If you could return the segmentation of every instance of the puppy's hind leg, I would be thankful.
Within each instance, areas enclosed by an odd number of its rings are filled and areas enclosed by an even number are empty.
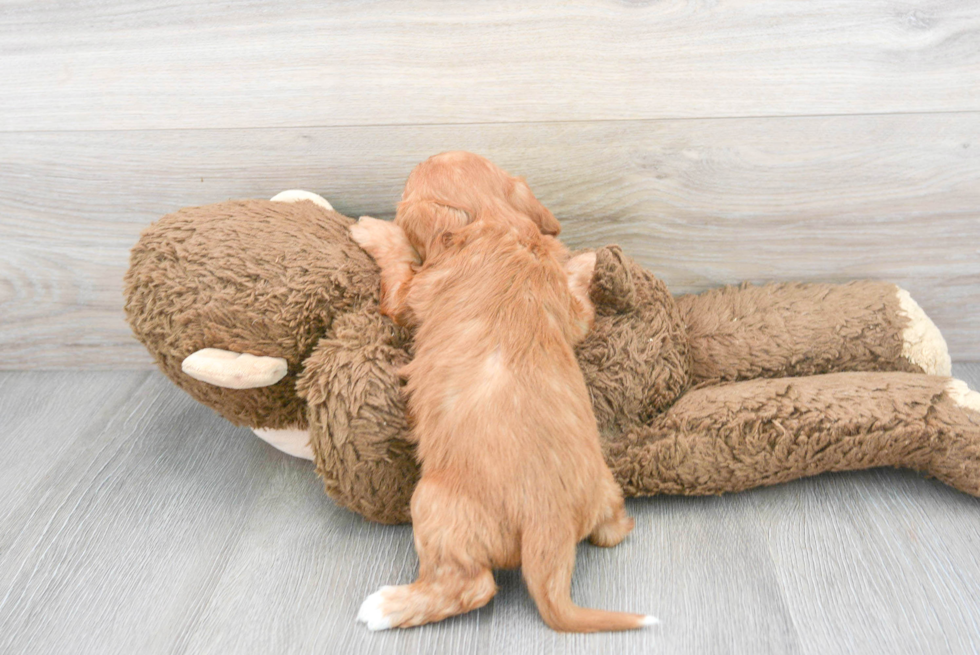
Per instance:
[[[369,596],[362,604],[358,614],[358,621],[366,623],[370,630],[412,627],[434,622],[481,607],[490,601],[497,591],[491,569],[480,569],[474,574],[461,568],[441,566],[436,575],[422,576],[411,585],[386,586]]]
[[[611,487],[607,493],[603,509],[598,521],[588,536],[589,541],[594,545],[602,547],[613,547],[619,544],[634,528],[635,522],[633,518],[627,515],[621,489],[610,479]]]
[[[412,498],[412,514],[416,547],[420,561],[419,577],[414,584],[382,588],[367,598],[361,607],[357,618],[371,630],[412,627],[437,621],[481,607],[490,601],[497,590],[489,563],[476,555],[487,550],[474,540],[480,533],[486,533],[485,521],[479,507],[437,482],[422,478]]]

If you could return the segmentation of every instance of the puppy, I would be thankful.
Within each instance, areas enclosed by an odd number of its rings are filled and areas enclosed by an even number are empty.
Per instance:
[[[411,324],[410,309],[405,297],[407,290],[405,284],[411,277],[413,268],[442,247],[440,241],[444,235],[469,224],[490,206],[502,204],[526,215],[544,235],[557,236],[560,232],[560,225],[551,212],[538,201],[525,181],[509,175],[488,160],[472,153],[457,151],[434,156],[418,165],[408,177],[394,223],[402,230],[394,230],[391,224],[362,216],[363,223],[372,223],[376,238],[387,243],[374,254],[382,275],[381,311],[403,325]],[[561,247],[560,254],[563,262],[568,259],[568,251]],[[356,234],[360,227],[355,226],[352,232]]]
[[[394,224],[363,217],[351,230],[353,238],[375,258],[383,271],[383,311],[415,329],[415,359],[401,371],[407,379],[408,403],[423,474],[410,503],[420,576],[414,584],[383,588],[365,600],[357,617],[372,629],[417,626],[484,606],[496,592],[492,569],[520,567],[544,621],[555,630],[583,632],[639,628],[656,622],[652,617],[581,608],[571,602],[570,587],[577,543],[586,537],[599,546],[616,546],[634,526],[625,511],[622,494],[603,458],[589,396],[572,348],[590,328],[594,312],[586,294],[595,263],[594,253],[571,258],[554,236],[561,227],[524,184],[476,155],[449,152],[422,163],[410,177]]]

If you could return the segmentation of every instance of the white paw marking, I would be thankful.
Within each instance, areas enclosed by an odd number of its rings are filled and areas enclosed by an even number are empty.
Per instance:
[[[374,631],[390,629],[392,627],[390,617],[384,614],[381,608],[384,598],[384,592],[392,588],[389,586],[383,586],[376,592],[367,597],[360,607],[357,617],[357,621],[365,623],[368,629]]]
[[[641,621],[641,627],[647,627],[661,624],[660,621],[657,617],[650,615],[646,615]]]
[[[921,367],[926,374],[946,376],[951,375],[951,362],[947,345],[939,330],[905,289],[898,288],[897,294],[900,305],[900,312],[909,319],[910,323],[903,333],[903,356],[912,363]]]
[[[954,402],[961,406],[980,412],[980,394],[976,391],[971,390],[966,382],[956,379],[951,379],[947,384],[946,389],[947,393]]]
[[[317,194],[302,190],[288,190],[282,192],[271,198],[272,201],[283,202],[297,202],[303,200],[308,200],[332,212],[333,208],[329,202]]]

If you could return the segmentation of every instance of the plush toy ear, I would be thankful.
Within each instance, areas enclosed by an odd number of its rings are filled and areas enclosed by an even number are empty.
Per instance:
[[[597,249],[595,269],[590,287],[590,297],[599,313],[625,313],[635,308],[637,303],[637,294],[630,263],[619,246],[613,245]]]
[[[183,372],[193,378],[216,386],[233,389],[247,389],[270,386],[278,382],[286,375],[288,368],[287,360],[279,357],[257,356],[246,353],[240,353],[214,348],[206,348],[194,352],[183,360],[181,368]]]

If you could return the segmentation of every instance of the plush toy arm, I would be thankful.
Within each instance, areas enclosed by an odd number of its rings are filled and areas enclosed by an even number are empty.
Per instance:
[[[933,323],[905,291],[892,284],[873,281],[859,281],[841,285],[791,283],[719,288],[696,295],[677,297],[677,305],[688,328],[692,358],[692,379],[694,383],[810,375],[847,371],[907,371],[949,376],[950,361],[945,342]]]
[[[980,395],[956,379],[909,373],[857,373],[746,381],[706,387],[688,392],[668,411],[628,437],[604,444],[607,460],[627,495],[673,494],[708,495],[774,484],[824,472],[888,466],[917,469],[969,494],[980,495]]]
[[[408,363],[408,333],[380,315],[375,308],[369,312],[345,315],[335,319],[332,336],[321,340],[305,363],[304,371],[297,383],[297,393],[308,402],[307,415],[312,449],[318,472],[325,482],[326,491],[338,504],[384,524],[410,521],[409,502],[419,475],[409,434],[398,369]]]

